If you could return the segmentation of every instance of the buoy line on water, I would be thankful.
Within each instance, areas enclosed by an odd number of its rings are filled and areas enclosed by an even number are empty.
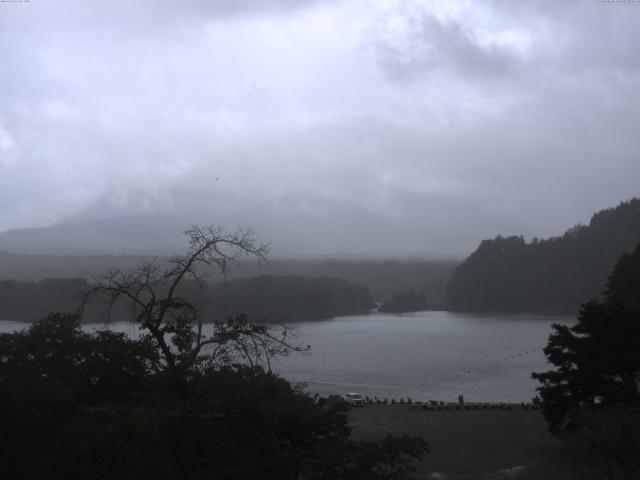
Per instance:
[[[474,373],[481,372],[508,364],[513,361],[527,356],[542,350],[537,348],[532,348],[515,353],[507,356],[502,359],[493,361],[488,363],[484,363],[480,366],[476,365],[465,370],[461,373],[454,374],[456,379],[460,379],[467,375],[471,375]]]

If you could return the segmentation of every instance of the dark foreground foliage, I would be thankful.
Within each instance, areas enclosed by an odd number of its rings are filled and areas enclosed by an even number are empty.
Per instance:
[[[0,469],[11,478],[90,479],[342,479],[412,479],[412,461],[425,453],[426,445],[421,439],[388,437],[378,442],[357,442],[350,440],[346,414],[347,406],[341,403],[317,403],[282,379],[257,367],[225,365],[194,368],[178,378],[161,360],[157,349],[147,342],[131,340],[122,334],[107,331],[90,334],[81,332],[76,317],[56,314],[34,324],[25,332],[0,335]]]
[[[379,442],[352,442],[344,403],[318,403],[269,371],[271,357],[306,350],[293,344],[287,326],[255,321],[241,313],[203,326],[203,306],[182,295],[187,281],[205,291],[205,269],[217,266],[223,273],[243,255],[262,259],[269,248],[256,243],[249,231],[227,234],[219,227],[195,226],[188,231],[189,250],[162,263],[154,260],[128,271],[112,271],[97,280],[91,293],[100,300],[108,299],[107,312],[113,313],[118,303],[142,332],[139,341],[114,332],[83,333],[74,315],[54,314],[30,327],[26,332],[0,335],[0,470],[10,478],[87,479],[279,479],[384,479],[407,480],[413,477],[412,461],[427,451],[422,439],[388,437]]]
[[[586,412],[579,420],[579,426],[577,430],[570,438],[569,446],[574,448],[578,453],[584,457],[585,462],[610,480],[630,480],[637,477],[640,470],[640,409],[626,406],[609,406],[592,411]]]
[[[583,305],[578,318],[578,323],[573,326],[553,325],[553,332],[544,351],[554,370],[532,375],[542,383],[539,391],[543,410],[551,431],[566,439],[584,455],[586,462],[610,479],[632,479],[640,469],[640,276],[640,244],[632,254],[626,254],[621,257],[609,278],[605,302],[591,301]]]
[[[610,276],[605,302],[591,301],[583,305],[577,323],[573,326],[555,324],[545,351],[548,361],[557,368],[548,372],[532,374],[543,384],[539,389],[545,415],[553,431],[571,430],[575,428],[575,420],[588,410],[617,405],[640,406],[640,307],[640,283],[636,268],[640,263],[640,244],[633,254],[626,254],[622,256]]]

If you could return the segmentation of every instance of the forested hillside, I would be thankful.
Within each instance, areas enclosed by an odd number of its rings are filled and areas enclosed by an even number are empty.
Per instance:
[[[219,317],[240,312],[261,317],[282,317],[286,320],[319,319],[366,312],[374,307],[374,302],[368,289],[362,285],[332,277],[269,276],[265,275],[251,278],[219,283],[212,288],[211,299],[205,310]]]
[[[412,312],[438,307],[433,305],[428,305],[425,299],[425,295],[414,290],[407,290],[409,291],[397,293],[379,307],[379,311],[387,313],[399,313]]]
[[[83,279],[78,278],[74,279],[46,279],[40,282],[21,282],[10,280],[0,281],[0,320],[35,321],[43,318],[51,312],[74,312],[80,307],[84,293],[88,290],[88,283]]]
[[[623,253],[633,251],[640,241],[640,199],[635,198],[616,207],[595,213],[588,226],[577,226],[570,229],[561,237],[527,242],[521,237],[498,237],[492,240],[483,240],[480,245],[455,271],[447,289],[448,308],[464,310],[533,311],[544,313],[561,313],[574,314],[581,303],[590,298],[600,298],[605,287],[607,276]]]
[[[203,320],[208,321],[229,315],[242,313],[264,318],[287,321],[329,318],[334,316],[363,313],[375,306],[368,289],[361,285],[337,278],[325,277],[312,278],[297,276],[259,276],[250,278],[212,284],[201,292],[194,282],[185,282],[180,293],[200,306]],[[90,288],[90,284],[85,279],[47,279],[39,282],[0,281],[0,320],[33,321],[43,318],[50,312],[62,312],[75,313],[80,306],[84,295]],[[106,304],[96,299],[87,305],[83,318],[84,322],[100,322],[106,319]],[[118,304],[112,314],[112,320],[129,319],[130,312]]]
[[[412,289],[425,294],[428,305],[440,305],[445,302],[446,286],[459,262],[452,260],[385,260],[355,259],[271,259],[261,266],[250,260],[242,260],[233,266],[229,278],[235,280],[265,275],[317,277],[326,276],[343,279],[366,286],[370,291],[376,301],[385,301],[395,294]],[[12,280],[38,282],[47,278],[83,278],[88,279],[110,270],[128,270],[148,261],[152,260],[153,256],[118,255],[30,255],[9,253],[0,251],[0,280]],[[218,271],[210,271],[208,276],[212,283],[224,280]]]

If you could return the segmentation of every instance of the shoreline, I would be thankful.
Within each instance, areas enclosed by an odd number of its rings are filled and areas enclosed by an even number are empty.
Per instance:
[[[579,312],[572,313],[565,311],[560,311],[556,312],[545,310],[547,311],[493,310],[479,310],[447,308],[444,305],[433,308],[429,307],[425,309],[398,312],[390,311],[382,311],[376,308],[361,311],[342,314],[338,314],[328,317],[316,314],[289,314],[290,316],[283,315],[280,320],[287,324],[306,323],[320,323],[337,319],[374,315],[389,316],[410,316],[421,313],[433,312],[438,313],[448,313],[461,315],[478,316],[492,316],[501,317],[512,316],[517,317],[530,316],[546,318],[553,317],[575,319]],[[31,324],[42,319],[40,317],[36,319],[0,319],[0,324],[4,323]],[[81,324],[102,324],[90,319],[85,321],[81,320]],[[129,322],[129,320],[116,320],[110,323]],[[209,321],[203,321],[203,324],[207,324],[214,323],[214,319]]]

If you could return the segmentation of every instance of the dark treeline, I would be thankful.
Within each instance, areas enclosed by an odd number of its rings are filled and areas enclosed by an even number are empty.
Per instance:
[[[444,303],[446,298],[446,287],[451,278],[453,272],[460,262],[451,260],[382,260],[378,261],[370,260],[270,260],[263,268],[263,273],[277,275],[327,276],[339,278],[357,283],[367,287],[376,301],[385,301],[395,294],[412,289],[424,293],[427,303],[431,305],[438,305]],[[260,270],[256,267],[255,263],[246,262],[239,265],[234,271],[235,278],[255,276],[260,274]]]
[[[231,279],[241,279],[264,275],[293,275],[309,277],[329,276],[351,281],[366,286],[370,291],[376,301],[385,301],[397,293],[412,289],[425,293],[427,303],[439,305],[445,302],[446,286],[459,261],[448,261],[408,260],[404,261],[382,260],[304,260],[270,259],[266,264],[259,266],[250,261],[240,261],[233,269]],[[95,275],[114,269],[126,270],[151,259],[153,257],[118,255],[94,255],[78,256],[32,255],[14,254],[0,251],[0,279],[37,282],[47,278],[90,278]],[[224,280],[220,273],[211,271],[211,282]]]
[[[317,319],[328,318],[339,315],[355,314],[365,312],[374,307],[374,302],[367,288],[352,282],[332,277],[303,277],[290,275],[282,276],[261,276],[218,283],[212,288],[210,300],[204,310],[217,317],[231,315],[240,312],[255,316],[277,317],[284,316],[283,320]]]
[[[84,293],[88,292],[89,286],[87,281],[81,278],[74,279],[46,279],[39,282],[21,282],[10,280],[0,280],[0,319],[4,320],[27,321],[35,321],[43,318],[50,312],[76,312],[81,305]]]
[[[241,312],[247,314],[280,321],[311,320],[365,312],[374,307],[374,302],[367,288],[349,281],[330,277],[270,276],[265,275],[251,278],[217,283],[206,287],[203,292],[194,282],[184,282],[180,290],[181,294],[201,305],[202,316],[207,321]],[[90,290],[90,283],[83,279],[46,279],[40,282],[0,281],[0,318],[19,321],[33,321],[43,318],[51,311],[75,313],[81,305],[84,293]],[[82,320],[99,322],[104,320],[104,308],[92,302],[85,311]],[[116,309],[111,316],[113,320],[124,319],[128,312]]]
[[[394,313],[401,313],[418,311],[427,309],[429,307],[426,302],[425,295],[412,289],[405,292],[401,292],[394,295],[380,306],[379,310],[383,312]]]
[[[561,237],[527,242],[521,237],[499,237],[481,242],[477,250],[457,268],[448,287],[447,298],[449,308],[467,310],[492,310],[533,311],[543,313],[576,313],[580,304],[589,298],[598,299],[602,296],[607,276],[621,255],[634,249],[640,240],[640,199],[633,199],[614,208],[601,211],[593,216],[588,226],[576,226],[569,230]]]
[[[12,280],[36,282],[49,278],[88,278],[113,269],[129,269],[153,258],[152,256],[120,255],[62,255],[16,254],[0,250],[0,280]]]

